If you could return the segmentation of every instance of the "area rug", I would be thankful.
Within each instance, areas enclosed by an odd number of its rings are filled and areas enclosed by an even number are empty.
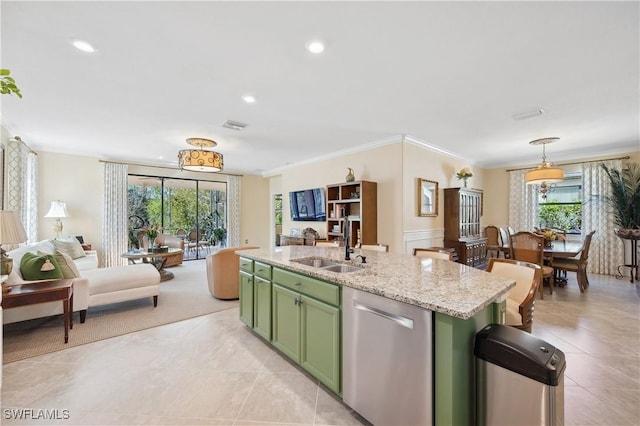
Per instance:
[[[86,322],[80,325],[78,312],[74,314],[74,327],[69,333],[69,342],[64,344],[64,324],[62,315],[3,325],[3,363],[8,363],[108,338],[237,307],[239,301],[223,301],[213,298],[209,291],[206,278],[205,260],[186,262],[170,269],[176,278],[161,283],[157,307],[153,308],[152,297],[88,309]]]

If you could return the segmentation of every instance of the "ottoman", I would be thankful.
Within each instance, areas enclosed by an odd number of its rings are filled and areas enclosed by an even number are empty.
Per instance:
[[[133,264],[135,265],[120,266],[90,270],[82,271],[82,277],[88,279],[88,307],[91,307],[148,297],[153,297],[154,308],[156,306],[159,293],[160,274],[152,264]],[[86,317],[86,309],[80,311],[80,322],[84,324]]]

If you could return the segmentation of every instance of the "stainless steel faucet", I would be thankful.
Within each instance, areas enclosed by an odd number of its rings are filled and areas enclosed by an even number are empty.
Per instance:
[[[349,218],[347,215],[345,218],[344,238],[345,252],[345,260],[351,260],[350,257],[350,253],[353,253],[354,249],[350,248],[350,223]]]

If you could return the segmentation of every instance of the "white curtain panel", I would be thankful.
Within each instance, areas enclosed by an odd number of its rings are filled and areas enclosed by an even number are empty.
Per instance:
[[[538,226],[538,200],[537,193],[538,185],[527,185],[525,181],[525,175],[528,170],[514,170],[509,173],[509,226],[513,227],[516,232],[523,231],[533,231],[533,227]]]
[[[592,239],[589,253],[588,272],[601,274],[616,275],[618,266],[623,263],[623,242],[614,233],[614,221],[611,209],[606,206],[602,199],[611,193],[609,180],[601,165],[605,164],[610,168],[621,168],[622,163],[619,159],[605,162],[591,163],[585,163],[582,167],[583,193],[582,226],[582,232],[583,236],[592,231],[596,231]]]
[[[16,140],[9,140],[6,145],[5,167],[6,169],[6,188],[7,192],[6,197],[5,209],[16,211],[23,225],[28,239],[27,243],[32,243],[38,241],[38,194],[37,190],[38,164],[37,154],[30,149],[24,142]]]
[[[121,257],[121,254],[127,251],[128,243],[128,222],[127,217],[128,213],[127,188],[128,167],[124,164],[104,163],[104,193],[103,208],[104,212],[102,236],[103,244],[103,267],[126,265],[127,260]]]
[[[227,221],[227,241],[228,247],[233,247],[240,246],[240,228],[241,206],[241,176],[233,176],[229,175],[227,183],[227,212],[228,216]]]

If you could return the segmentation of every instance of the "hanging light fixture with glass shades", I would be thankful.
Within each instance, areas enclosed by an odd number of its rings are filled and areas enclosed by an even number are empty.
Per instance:
[[[555,142],[559,140],[558,136],[533,140],[528,144],[533,145],[543,145],[542,163],[538,165],[536,169],[529,171],[525,174],[525,180],[527,185],[540,185],[539,191],[542,195],[542,199],[546,199],[547,192],[550,191],[550,184],[562,181],[564,180],[564,170],[561,168],[553,167],[552,163],[547,162],[545,148],[546,144]]]
[[[178,154],[179,167],[183,170],[205,172],[220,172],[223,168],[223,155],[217,152],[203,149],[213,147],[217,145],[215,141],[203,138],[189,138],[185,140],[190,145],[199,147],[199,149],[194,149],[180,150]]]

